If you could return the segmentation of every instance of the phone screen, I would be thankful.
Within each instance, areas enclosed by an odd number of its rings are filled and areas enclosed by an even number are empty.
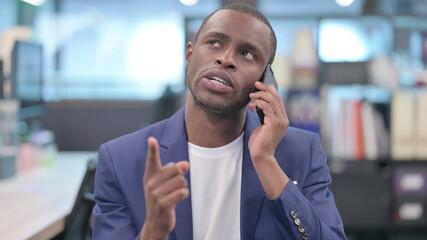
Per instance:
[[[269,63],[266,67],[266,68],[260,81],[265,83],[268,84],[273,84],[273,85],[278,91],[278,85],[273,72]],[[256,108],[256,111],[258,116],[261,123],[262,124],[264,124],[264,116],[265,116],[262,110],[258,108]]]

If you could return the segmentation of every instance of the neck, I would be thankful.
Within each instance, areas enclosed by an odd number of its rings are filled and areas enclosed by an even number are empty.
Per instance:
[[[244,129],[246,117],[246,108],[230,113],[216,113],[209,109],[207,109],[194,101],[191,95],[188,96],[185,112],[185,122],[188,141],[198,146],[210,148],[221,147],[233,141],[240,136]]]

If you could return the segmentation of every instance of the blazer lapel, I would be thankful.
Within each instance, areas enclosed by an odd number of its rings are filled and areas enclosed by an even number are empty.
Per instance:
[[[160,153],[163,166],[170,162],[176,162],[185,160],[189,161],[188,153],[187,136],[186,134],[184,116],[185,108],[181,108],[176,114],[169,119],[163,135],[160,141]],[[192,217],[191,196],[178,203],[176,207],[176,222],[175,229],[176,239],[180,239],[185,240],[193,238],[192,221]],[[186,173],[185,177],[187,180],[189,189],[191,189],[190,182],[190,173]]]
[[[262,204],[265,198],[265,194],[251,159],[248,147],[249,138],[253,130],[260,124],[257,118],[251,115],[252,113],[248,111],[247,113],[244,137],[244,145],[242,167],[241,197],[240,217],[241,239],[253,239],[255,230],[260,212]]]
[[[240,216],[241,239],[253,239],[255,230],[260,212],[264,199],[265,194],[254,167],[251,159],[248,147],[249,138],[252,132],[260,124],[255,115],[251,116],[252,113],[247,113],[244,137],[244,143],[242,167],[241,197]],[[176,162],[189,159],[188,152],[187,137],[185,127],[184,116],[185,108],[180,109],[170,120],[169,119],[163,135],[160,141],[160,153],[163,166],[170,162]],[[191,196],[177,204],[176,211],[176,225],[174,230],[177,238],[182,240],[193,239],[192,219]],[[191,190],[190,181],[190,172],[185,175]]]

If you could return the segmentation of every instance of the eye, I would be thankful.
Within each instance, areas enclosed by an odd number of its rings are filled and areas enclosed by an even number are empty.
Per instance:
[[[241,53],[245,58],[254,59],[255,57],[255,56],[252,52],[245,50],[244,49]]]
[[[208,44],[212,46],[219,47],[221,46],[220,42],[216,40],[210,40],[209,39]]]

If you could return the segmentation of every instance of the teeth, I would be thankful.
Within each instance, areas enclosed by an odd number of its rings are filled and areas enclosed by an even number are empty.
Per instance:
[[[219,78],[215,77],[211,77],[210,80],[212,82],[216,84],[223,85],[227,86],[228,84],[223,80]]]

